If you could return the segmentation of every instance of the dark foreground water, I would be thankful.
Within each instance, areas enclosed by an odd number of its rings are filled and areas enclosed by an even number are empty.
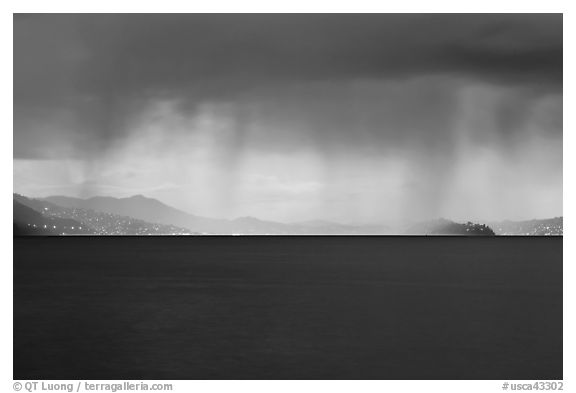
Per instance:
[[[14,239],[14,379],[458,379],[562,379],[562,238],[374,237],[31,237]]]

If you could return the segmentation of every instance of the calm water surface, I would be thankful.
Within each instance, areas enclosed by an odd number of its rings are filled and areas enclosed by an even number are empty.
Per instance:
[[[562,378],[562,238],[374,237],[31,237],[14,239],[14,379],[558,379]]]

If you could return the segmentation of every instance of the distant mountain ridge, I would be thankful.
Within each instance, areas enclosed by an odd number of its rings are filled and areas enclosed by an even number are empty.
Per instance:
[[[147,222],[127,216],[103,212],[90,209],[85,209],[73,207],[64,207],[45,200],[35,199],[28,198],[18,194],[13,194],[14,202],[29,208],[42,217],[42,220],[35,217],[35,221],[44,220],[53,220],[57,219],[62,220],[72,220],[77,224],[72,226],[72,232],[69,225],[63,233],[55,233],[58,234],[77,234],[77,226],[82,226],[87,233],[101,235],[149,235],[190,234],[189,230],[173,226]],[[32,216],[24,211],[14,209],[14,221],[24,221],[30,224]]]
[[[128,198],[100,197],[95,197],[84,199],[62,196],[52,196],[42,199],[64,207],[90,209],[115,214],[125,215],[151,222],[173,225],[186,228],[192,232],[211,234],[265,234],[280,235],[299,234],[303,235],[310,234],[387,234],[392,231],[389,227],[382,225],[366,225],[358,226],[341,224],[318,220],[299,223],[285,223],[263,220],[253,217],[241,217],[233,219],[217,219],[198,216],[176,209],[157,200],[140,195],[136,195]]]
[[[61,196],[53,196],[42,199],[61,206],[73,208],[79,208],[95,210],[107,213],[123,215],[150,222],[154,222],[167,225],[173,225],[185,228],[192,232],[211,233],[233,233],[234,228],[240,225],[229,220],[214,219],[196,216],[169,206],[157,200],[140,195],[134,196],[125,198],[103,197],[99,196],[85,199]]]
[[[137,218],[153,223],[155,222],[162,223],[162,219],[166,216],[175,215],[188,214],[164,204],[156,199],[148,198],[141,195],[137,195],[126,198],[118,198],[103,196],[98,196],[85,199],[63,196],[52,196],[42,199],[63,207],[87,209]]]
[[[218,234],[233,235],[237,234],[304,235],[385,235],[389,234],[430,235],[562,235],[562,217],[540,220],[491,222],[487,224],[470,222],[458,223],[444,219],[429,220],[392,229],[384,225],[353,225],[321,220],[287,223],[262,220],[254,217],[241,217],[229,220],[208,218],[194,215],[167,205],[158,200],[140,195],[124,198],[98,196],[86,199],[63,196],[53,196],[41,199],[28,198],[14,193],[14,225],[22,230],[22,225],[37,223],[42,226],[46,225],[46,234],[59,234],[49,230],[46,219],[51,219],[51,227],[58,226],[54,220],[61,219],[74,220],[73,224],[67,226],[77,231],[80,225],[91,234],[133,235],[148,234]],[[32,214],[19,205],[32,209],[40,216]],[[36,229],[36,233],[41,235],[42,230]]]
[[[297,226],[275,222],[262,220],[252,217],[242,217],[231,220],[208,218],[194,215],[169,206],[157,200],[139,195],[125,198],[101,197],[94,197],[86,199],[58,196],[45,197],[44,200],[61,206],[96,210],[108,213],[125,215],[144,220],[183,227],[193,232],[212,234],[283,234],[302,233],[307,231]]]
[[[508,220],[488,223],[494,230],[497,235],[510,235],[545,236],[563,236],[563,217],[553,217],[555,218],[543,219],[538,219],[519,221],[512,221]]]
[[[212,234],[381,234],[390,233],[390,228],[382,225],[360,226],[347,225],[323,221],[312,221],[301,223],[283,223],[258,219],[253,217],[242,217],[230,220],[208,218],[194,215],[169,206],[157,200],[140,195],[136,195],[128,198],[96,197],[85,199],[61,196],[52,196],[42,199],[64,207],[96,210],[108,213],[124,215],[151,222],[173,225],[185,228],[193,232]]]
[[[394,231],[389,227],[384,225],[351,225],[319,220],[291,223],[283,223],[263,220],[252,217],[242,217],[230,220],[208,218],[194,215],[169,206],[157,200],[140,195],[125,198],[103,197],[99,196],[85,199],[61,196],[51,196],[42,200],[68,208],[77,208],[94,210],[107,213],[133,217],[137,219],[185,228],[193,233],[216,234],[342,234],[359,234],[441,234],[464,235],[493,235],[492,230],[488,227],[472,223],[460,224],[447,220],[436,220],[411,226],[408,230]]]

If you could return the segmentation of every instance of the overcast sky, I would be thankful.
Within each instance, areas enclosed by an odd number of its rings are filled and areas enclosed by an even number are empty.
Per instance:
[[[355,14],[271,15],[262,14],[214,15],[51,15],[15,15],[14,23],[14,190],[29,196],[66,195],[88,197],[96,195],[125,196],[143,194],[198,215],[229,218],[247,216],[283,221],[327,219],[353,223],[444,217],[459,220],[524,219],[562,216],[562,15]]]

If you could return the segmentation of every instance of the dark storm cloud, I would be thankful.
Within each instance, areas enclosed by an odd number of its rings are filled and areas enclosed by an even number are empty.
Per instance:
[[[562,15],[500,15],[336,14],[275,14],[215,14],[53,15],[16,15],[14,21],[14,58],[15,156],[35,156],[38,139],[60,139],[97,151],[123,135],[125,122],[153,99],[177,99],[191,111],[203,100],[232,99],[248,91],[263,89],[282,91],[295,83],[325,82],[332,83],[366,79],[387,80],[440,73],[504,84],[520,84],[558,90],[562,80]]]
[[[15,96],[29,99],[69,89],[77,93],[103,95],[160,94],[183,89],[188,94],[223,94],[237,89],[284,81],[319,79],[399,77],[432,72],[453,72],[506,81],[520,78],[539,81],[561,81],[562,63],[562,15],[424,15],[364,14],[342,15],[333,14],[285,15],[242,14],[236,15],[163,15],[41,15],[15,19],[15,67],[16,71]]]

